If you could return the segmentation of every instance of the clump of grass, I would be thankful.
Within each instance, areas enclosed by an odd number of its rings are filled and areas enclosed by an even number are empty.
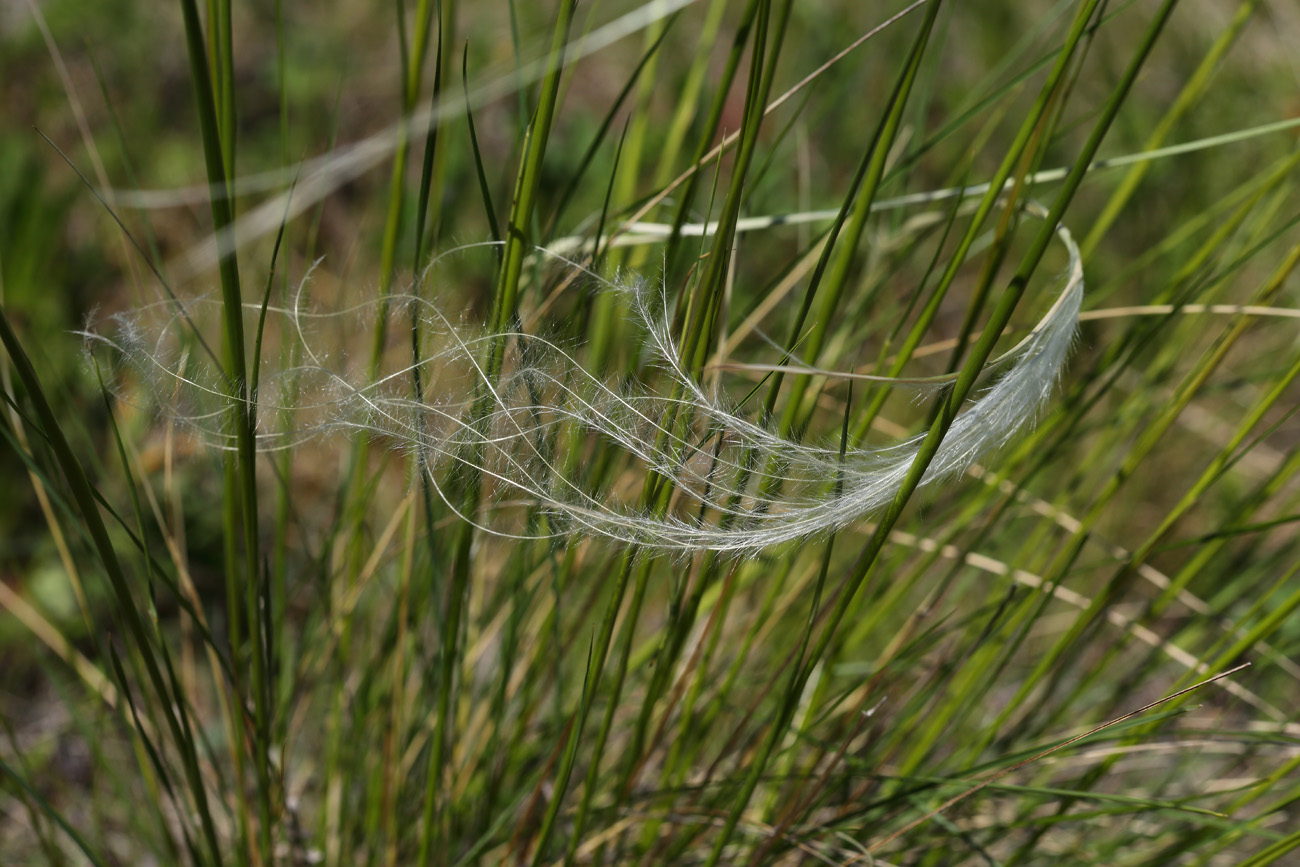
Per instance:
[[[95,413],[76,413],[50,388],[41,356],[79,353],[75,334],[30,334],[11,301],[1,315],[6,441],[40,508],[8,520],[51,543],[7,569],[0,649],[40,671],[34,706],[68,709],[54,734],[4,699],[2,848],[48,863],[537,863],[1284,864],[1294,850],[1296,582],[1294,402],[1300,359],[1285,327],[1296,265],[1295,150],[1279,108],[1252,111],[1241,94],[1282,87],[1259,72],[1271,40],[1250,0],[1208,30],[1188,4],[989,4],[804,5],[774,0],[477,8],[436,0],[336,32],[293,3],[258,22],[226,0],[183,2],[173,27],[197,113],[155,132],[84,123],[111,187],[81,196],[136,242],[113,280],[126,312],[82,330]],[[389,85],[369,83],[360,61],[337,81],[306,76],[311,39],[385,43]],[[172,134],[196,157],[189,189],[159,189],[149,167]],[[52,739],[85,747],[88,777],[59,783]],[[178,238],[164,214],[202,207],[201,231]],[[50,3],[52,52],[75,35]],[[99,82],[109,105],[129,92],[110,77]],[[72,598],[62,618],[47,587]]]

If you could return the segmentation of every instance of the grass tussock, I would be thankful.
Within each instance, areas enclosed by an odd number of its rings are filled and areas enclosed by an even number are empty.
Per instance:
[[[1295,859],[1300,661],[1297,406],[1295,73],[1283,50],[1300,23],[1284,4],[1164,2],[805,4],[776,0],[521,4],[420,0],[387,10],[184,0],[149,17],[124,2],[88,10],[53,0],[1,18],[0,91],[14,119],[1,138],[0,221],[4,467],[13,492],[1,502],[0,850],[6,863],[407,864],[1283,865]]]

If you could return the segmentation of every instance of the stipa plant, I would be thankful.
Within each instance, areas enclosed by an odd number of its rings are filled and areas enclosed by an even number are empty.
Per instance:
[[[92,779],[57,786],[39,728],[8,707],[4,771],[16,807],[0,841],[33,858],[211,863],[573,863],[1280,864],[1293,852],[1295,611],[1295,347],[1284,330],[1257,327],[1288,294],[1300,252],[1289,207],[1300,150],[1279,146],[1277,112],[1238,117],[1244,79],[1230,49],[1241,38],[1263,58],[1258,2],[1241,2],[1211,35],[1175,3],[1046,5],[1029,27],[1014,7],[918,2],[883,10],[762,0],[556,7],[550,37],[532,38],[539,9],[506,3],[500,22],[445,1],[399,8],[397,124],[367,139],[338,119],[339,147],[295,104],[303,10],[275,8],[276,88],[260,103],[240,46],[257,47],[258,25],[227,2],[179,5],[208,183],[186,190],[97,190],[158,269],[148,300],[86,330],[108,446],[101,454],[64,421],[5,313],[7,437],[28,472],[85,626],[82,640],[20,585],[4,584],[0,602],[61,661],[44,675],[76,710],[61,737],[88,746]],[[213,233],[170,262],[153,252],[151,208],[208,206]],[[370,239],[359,192],[374,193],[381,227],[343,278],[352,238]],[[486,43],[513,47],[507,67],[477,69]],[[221,292],[203,298],[183,284],[215,266]],[[1161,176],[1171,158],[1214,169]],[[348,111],[331,84],[311,104]],[[387,161],[393,173],[373,189],[363,172]],[[284,168],[299,147],[323,156]],[[282,110],[266,127],[251,105]],[[339,44],[368,40],[358,25]]]

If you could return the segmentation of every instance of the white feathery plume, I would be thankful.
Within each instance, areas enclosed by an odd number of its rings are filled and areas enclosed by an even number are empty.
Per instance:
[[[545,528],[488,526],[481,515],[459,516],[496,535],[536,538],[583,534],[684,553],[706,550],[744,554],[842,528],[877,512],[891,501],[918,453],[923,434],[884,447],[827,449],[781,437],[737,413],[723,397],[697,382],[677,357],[664,294],[637,277],[606,285],[627,295],[632,313],[646,331],[649,349],[666,374],[667,390],[607,383],[587,370],[562,346],[535,333],[482,334],[454,324],[431,303],[410,294],[376,300],[345,311],[318,313],[305,309],[301,286],[291,308],[267,308],[289,324],[284,337],[298,342],[305,363],[264,377],[257,394],[260,450],[288,449],[329,431],[368,432],[411,452],[449,509],[459,514],[457,501],[445,491],[450,479],[480,479],[496,498],[540,506],[549,518]],[[953,423],[924,476],[922,487],[954,477],[1025,430],[1049,397],[1069,354],[1079,317],[1084,282],[1079,252],[1067,228],[1056,229],[1070,259],[1057,301],[1027,337],[992,364],[1003,372]],[[114,346],[142,375],[162,410],[219,448],[233,447],[233,432],[224,429],[226,394],[218,373],[194,374],[176,338],[184,319],[172,301],[168,319],[150,341],[143,311],[118,317],[115,337],[87,332],[90,342]],[[416,399],[410,392],[410,367],[369,381],[316,346],[316,327],[353,316],[362,324],[378,303],[418,318],[435,351],[420,361],[427,393]],[[641,465],[641,480],[652,470],[674,483],[678,507],[663,516],[625,504],[612,492],[597,493],[561,470],[565,451],[588,448],[593,435],[615,445]],[[478,362],[489,342],[505,341],[508,362],[498,381],[489,381]],[[930,382],[911,385],[931,393],[947,384]]]

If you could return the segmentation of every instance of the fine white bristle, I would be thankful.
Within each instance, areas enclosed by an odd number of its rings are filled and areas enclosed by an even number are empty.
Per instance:
[[[263,374],[257,399],[259,449],[273,452],[331,432],[367,433],[411,454],[448,507],[459,514],[459,498],[448,493],[448,480],[482,479],[495,499],[540,505],[549,518],[543,527],[490,525],[482,515],[460,515],[491,533],[528,538],[582,534],[684,553],[706,550],[744,554],[849,526],[889,504],[917,456],[922,435],[884,447],[850,448],[846,453],[787,439],[746,418],[689,374],[676,354],[663,293],[643,278],[626,275],[606,287],[624,294],[664,375],[654,391],[630,383],[610,383],[592,374],[564,347],[535,333],[484,334],[452,322],[436,306],[413,295],[396,295],[342,312],[318,313],[306,310],[301,286],[292,307],[268,309],[268,316],[282,320],[281,338],[295,341],[300,364]],[[1054,388],[1073,342],[1084,287],[1079,252],[1067,229],[1057,230],[1070,258],[1058,300],[1030,335],[1004,357],[1000,375],[953,423],[923,478],[925,487],[956,476],[1029,426]],[[91,344],[113,346],[141,374],[164,413],[192,428],[214,447],[233,448],[233,433],[225,428],[227,387],[186,349],[176,301],[117,317],[114,335],[86,332]],[[324,350],[320,330],[344,317],[363,327],[381,302],[394,314],[418,319],[426,343],[436,348],[419,362],[426,392],[417,399],[411,392],[411,366],[373,379]],[[597,493],[566,471],[565,450],[580,449],[592,435],[614,444],[647,470],[674,482],[677,507],[664,516],[627,504],[613,492]],[[478,362],[494,341],[507,346],[507,364],[493,381]],[[925,393],[945,388],[943,382],[911,385]],[[168,313],[161,327],[152,324],[160,308]]]

